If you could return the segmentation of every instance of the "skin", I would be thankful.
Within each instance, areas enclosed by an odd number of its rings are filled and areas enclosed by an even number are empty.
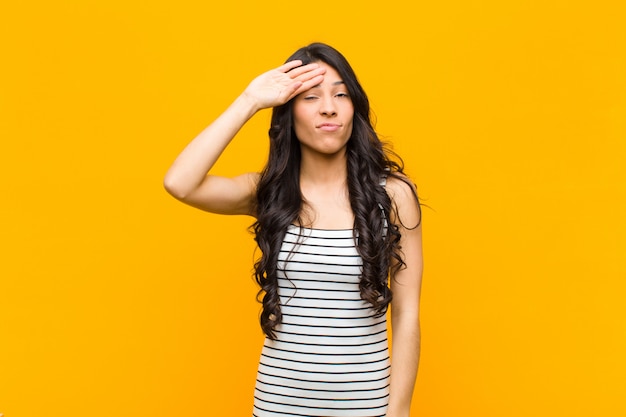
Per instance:
[[[319,63],[320,67],[325,70],[323,82],[298,95],[294,100],[294,130],[300,142],[302,155],[300,185],[306,203],[303,217],[308,226],[326,229],[345,229],[353,227],[353,216],[348,197],[347,180],[347,166],[346,147],[351,134],[354,109],[346,88],[337,72],[325,63]]]
[[[354,111],[352,102],[340,77],[333,68],[322,62],[301,66],[301,61],[292,61],[256,77],[240,96],[210,125],[197,136],[178,156],[166,174],[164,184],[167,191],[182,202],[212,213],[255,215],[252,209],[259,173],[247,173],[231,178],[212,175],[210,170],[229,143],[246,122],[259,110],[280,105],[294,98],[294,129],[301,145],[302,152],[300,186],[306,203],[301,217],[306,226],[325,229],[352,229],[354,217],[348,200],[346,146],[351,134]],[[394,296],[391,308],[392,342],[392,358],[390,396],[387,417],[408,417],[419,360],[420,333],[419,320],[419,304],[422,270],[422,249],[421,226],[413,228],[419,221],[419,210],[413,192],[405,182],[390,177],[387,182],[387,191],[397,209],[392,221],[400,227],[402,252],[406,266],[392,277],[391,286]]]
[[[303,159],[307,160],[318,156],[313,154],[319,154],[319,156],[332,157],[339,153],[344,157],[347,143],[352,132],[352,124],[354,113],[354,109],[346,87],[336,70],[324,63],[318,63],[325,71],[324,79],[321,83],[298,95],[294,100],[293,108],[294,114],[294,129],[303,150],[307,155]]]
[[[423,267],[422,246],[422,235],[421,222],[418,227],[414,227],[420,220],[420,213],[413,193],[407,184],[400,180],[389,178],[387,185],[387,191],[397,208],[397,212],[392,221],[399,226],[401,235],[401,247],[406,268],[399,270],[391,279],[391,288],[393,295],[391,306],[392,352],[390,398],[387,417],[410,417],[410,406],[419,363],[420,343],[419,305]]]
[[[164,186],[171,195],[187,204],[209,212],[223,214],[244,214],[253,215],[252,206],[259,173],[247,173],[233,178],[229,178],[212,175],[209,172],[226,147],[248,120],[258,111],[285,103],[298,94],[309,89],[323,80],[324,69],[317,64],[312,64],[300,67],[301,61],[292,61],[255,78],[246,89],[219,117],[188,144],[175,160],[164,178]]]

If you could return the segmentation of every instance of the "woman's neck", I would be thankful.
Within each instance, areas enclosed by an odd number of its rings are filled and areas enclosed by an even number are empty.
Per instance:
[[[353,214],[350,206],[347,179],[347,163],[345,155],[325,155],[302,159],[300,178],[300,187],[304,200],[304,204],[301,219],[305,225],[316,228],[329,229],[342,229],[351,228],[354,222]]]
[[[347,175],[347,158],[345,152],[332,155],[326,155],[314,153],[302,155],[300,170],[300,183],[304,183],[313,186],[321,186],[325,187],[340,186],[345,186]]]

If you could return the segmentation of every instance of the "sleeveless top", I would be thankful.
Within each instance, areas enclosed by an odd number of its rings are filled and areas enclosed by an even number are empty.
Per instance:
[[[253,417],[284,416],[323,417],[337,416],[368,417],[385,416],[389,393],[390,360],[388,350],[386,316],[377,314],[368,302],[361,299],[359,288],[362,261],[356,250],[354,230],[325,230],[291,226],[287,230],[278,259],[279,292],[283,321],[275,330],[277,341],[266,338],[261,354],[255,390]]]

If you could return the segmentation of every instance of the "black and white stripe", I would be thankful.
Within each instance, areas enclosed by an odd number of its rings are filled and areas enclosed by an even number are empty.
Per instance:
[[[292,227],[287,231],[278,260],[279,290],[284,322],[276,328],[277,341],[266,339],[261,356],[256,383],[253,415],[257,417],[284,416],[327,417],[335,416],[372,417],[385,415],[388,401],[390,364],[388,351],[386,317],[377,315],[368,303],[361,299],[358,287],[362,262],[356,250],[353,230],[327,230]]]

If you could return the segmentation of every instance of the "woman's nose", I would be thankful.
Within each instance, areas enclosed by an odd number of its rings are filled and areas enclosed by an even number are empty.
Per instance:
[[[332,99],[332,97],[326,97],[321,100],[320,105],[320,113],[323,115],[328,116],[332,116],[336,115],[336,111],[335,104]]]

